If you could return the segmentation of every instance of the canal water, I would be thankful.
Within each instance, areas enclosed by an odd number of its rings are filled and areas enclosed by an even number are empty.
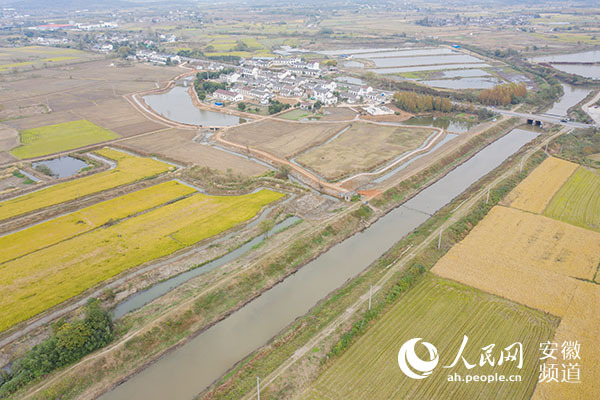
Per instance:
[[[525,144],[536,137],[539,133],[523,130],[515,130],[485,148],[437,182],[425,189],[404,205],[395,209],[363,231],[338,244],[239,310],[192,339],[186,344],[167,354],[127,381],[100,398],[104,400],[148,399],[192,399],[225,373],[236,363],[264,344],[296,319],[309,311],[318,301],[362,271],[395,243],[426,221],[430,215],[445,205],[475,182],[498,166]]]
[[[561,83],[564,93],[562,97],[557,101],[553,105],[550,109],[544,113],[548,114],[563,116],[567,116],[567,110],[582,101],[589,93],[591,89],[581,88],[575,87],[567,84]]]
[[[166,118],[176,122],[194,125],[207,126],[232,126],[240,123],[240,117],[223,113],[200,109],[194,105],[185,87],[175,86],[169,91],[161,94],[149,95],[143,97],[144,101],[154,110],[161,115]]]

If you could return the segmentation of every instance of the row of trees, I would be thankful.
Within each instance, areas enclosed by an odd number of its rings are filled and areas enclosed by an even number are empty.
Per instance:
[[[4,398],[32,381],[45,375],[56,369],[75,362],[95,350],[105,346],[113,340],[113,324],[110,315],[101,308],[97,300],[91,299],[85,307],[85,315],[83,319],[71,322],[60,321],[52,325],[53,332],[50,337],[34,347],[23,356],[15,361],[9,373],[3,371],[0,375],[0,398]]]
[[[396,106],[401,109],[413,113],[434,111],[449,112],[453,110],[453,106],[451,100],[444,97],[420,94],[413,92],[402,91],[394,93],[394,101]]]
[[[518,83],[520,84],[513,83],[497,85],[490,89],[483,90],[479,95],[479,101],[483,104],[489,105],[504,106],[521,102],[527,96],[527,91],[525,83]]]

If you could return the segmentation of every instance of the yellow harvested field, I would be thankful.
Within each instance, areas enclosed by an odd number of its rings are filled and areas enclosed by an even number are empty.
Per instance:
[[[99,155],[117,161],[116,168],[71,181],[61,183],[5,201],[0,203],[0,221],[13,217],[82,197],[150,177],[166,172],[172,167],[165,163],[149,158],[135,156],[116,150],[106,148],[95,152]]]
[[[169,254],[227,230],[253,217],[267,204],[285,195],[265,189],[255,193],[239,196],[207,196],[199,193],[115,224],[104,226],[0,265],[0,292],[8,295],[0,296],[0,308],[3,314],[0,324],[0,331],[4,331],[15,324],[28,319],[126,270]]]
[[[577,287],[571,303],[556,332],[555,337],[551,341],[558,344],[559,350],[565,341],[577,341],[581,344],[580,351],[580,359],[574,360],[562,360],[562,355],[558,354],[559,360],[555,362],[578,363],[579,365],[581,383],[538,383],[532,399],[539,400],[586,399],[596,399],[600,398],[600,356],[600,338],[598,331],[600,324],[600,286],[587,282],[577,282]]]
[[[539,166],[523,181],[514,189],[508,194],[501,204],[522,210],[531,212],[541,214],[552,199],[554,195],[577,169],[579,165],[574,163],[553,157],[549,157]]]
[[[545,217],[505,207],[497,206],[481,221],[465,239],[453,247],[435,266],[432,270],[435,274],[461,282],[526,305],[560,316],[565,314],[576,283],[570,276],[593,280],[600,258],[600,234]]]
[[[0,255],[0,264],[49,246],[91,230],[107,223],[112,223],[145,210],[150,209],[192,193],[197,190],[175,181],[169,181],[91,206],[63,216],[38,224],[17,232],[0,237],[0,247],[2,251]]]

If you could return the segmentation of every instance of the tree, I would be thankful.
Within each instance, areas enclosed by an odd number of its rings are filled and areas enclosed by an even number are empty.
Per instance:
[[[290,171],[292,169],[287,165],[282,165],[279,169],[276,175],[277,178],[282,179],[287,179]]]
[[[270,231],[274,228],[275,224],[274,220],[272,219],[264,219],[260,224],[260,230],[261,234],[263,234],[265,239],[267,239]]]
[[[117,52],[121,58],[125,59],[128,56],[134,54],[133,49],[127,46],[122,46],[118,48]]]
[[[239,102],[237,106],[240,111],[244,111],[246,108],[246,104],[243,102]]]

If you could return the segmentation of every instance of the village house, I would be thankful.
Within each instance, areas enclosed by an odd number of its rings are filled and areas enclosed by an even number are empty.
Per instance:
[[[237,102],[243,100],[243,96],[241,94],[226,90],[221,89],[217,89],[213,94],[213,97],[225,101],[233,102]]]

